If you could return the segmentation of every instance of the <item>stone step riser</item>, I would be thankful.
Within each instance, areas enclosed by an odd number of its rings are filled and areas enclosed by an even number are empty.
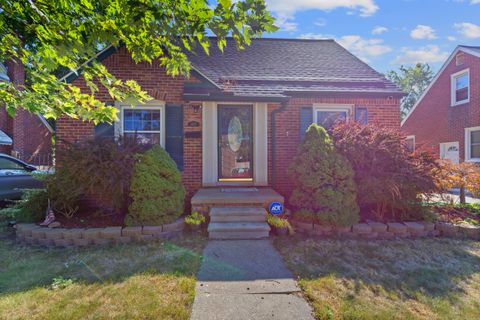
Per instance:
[[[259,239],[266,238],[269,236],[269,232],[265,231],[260,231],[258,232],[252,231],[246,232],[248,231],[230,231],[224,232],[226,231],[212,231],[214,232],[209,232],[209,238],[212,239],[226,240],[233,239]]]
[[[210,221],[213,222],[264,222],[266,221],[265,216],[261,215],[214,215],[210,217]]]

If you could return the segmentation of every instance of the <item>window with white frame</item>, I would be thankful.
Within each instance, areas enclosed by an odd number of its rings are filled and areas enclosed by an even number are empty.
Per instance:
[[[147,106],[143,105],[138,107],[122,106],[121,109],[121,134],[125,137],[136,137],[140,143],[147,144],[157,144],[164,145],[164,110],[163,106]]]
[[[328,130],[332,128],[334,124],[338,121],[348,121],[351,111],[351,106],[337,105],[338,106],[322,105],[318,105],[313,107],[314,115],[314,122]]]
[[[451,78],[451,105],[453,106],[469,102],[470,96],[469,70],[467,69],[452,75]]]
[[[480,162],[480,127],[474,127],[472,128],[466,128],[465,131],[465,160],[468,161]]]
[[[406,146],[409,151],[414,152],[415,150],[415,137],[414,135],[410,135],[406,137],[405,142]]]

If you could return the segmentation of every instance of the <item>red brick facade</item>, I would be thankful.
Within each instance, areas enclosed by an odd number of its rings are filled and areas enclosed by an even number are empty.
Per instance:
[[[276,165],[275,169],[276,173],[274,188],[284,195],[289,195],[291,187],[288,175],[286,173],[289,165],[297,149],[300,142],[300,118],[299,113],[300,107],[313,106],[314,104],[351,105],[355,107],[366,107],[368,110],[368,119],[369,123],[375,123],[396,129],[400,129],[400,103],[399,99],[393,99],[386,96],[382,98],[338,97],[326,97],[298,98],[293,98],[289,101],[285,110],[277,115],[276,124]],[[271,159],[269,159],[269,181],[271,181]],[[271,140],[271,136],[269,136],[269,143]],[[272,105],[269,109],[273,109]],[[271,127],[269,131],[271,133]]]
[[[402,126],[402,130],[406,135],[415,135],[415,143],[417,148],[426,148],[433,151],[439,156],[440,143],[451,142],[459,142],[460,150],[459,154],[461,161],[464,160],[465,152],[465,128],[480,126],[480,57],[461,52],[463,63],[458,66],[454,56],[437,77],[438,77],[414,110],[404,122]],[[451,75],[466,69],[469,69],[470,77],[470,102],[451,107]]]
[[[155,64],[150,65],[146,63],[135,64],[125,49],[120,49],[116,53],[106,58],[103,62],[114,76],[125,80],[130,79],[136,80],[151,96],[167,103],[174,103],[183,105],[184,111],[184,161],[183,180],[187,190],[189,199],[202,185],[202,140],[199,136],[193,137],[187,133],[202,131],[202,111],[194,109],[191,104],[182,100],[182,96],[185,82],[199,81],[195,79],[186,80],[182,77],[172,78],[165,73],[164,69]],[[295,152],[300,141],[299,106],[311,106],[315,103],[347,104],[368,107],[369,121],[379,123],[395,128],[400,128],[400,121],[399,100],[390,98],[385,94],[373,98],[351,97],[347,96],[327,98],[324,94],[322,98],[293,98],[288,102],[285,110],[277,114],[276,119],[276,163],[276,183],[272,186],[286,196],[289,192],[289,184],[286,170]],[[62,140],[74,141],[94,137],[94,124],[84,123],[78,120],[63,118],[58,121],[57,128],[57,134],[60,145]],[[280,107],[278,103],[268,104],[268,175],[270,183],[272,178],[272,111]],[[110,99],[103,87],[96,97],[106,102]],[[78,78],[73,83],[80,87],[86,89],[82,78]],[[192,127],[187,124],[193,121],[200,122],[200,127]]]
[[[14,118],[9,116],[4,108],[0,106],[0,128],[12,138],[13,142],[13,146],[0,146],[0,152],[11,153],[25,161],[30,162],[36,165],[50,165],[52,148],[51,133],[42,122],[37,115],[31,113],[23,109],[18,109]],[[25,84],[25,72],[22,65],[13,61],[8,61],[6,65],[8,72],[8,76],[15,85],[20,88]]]

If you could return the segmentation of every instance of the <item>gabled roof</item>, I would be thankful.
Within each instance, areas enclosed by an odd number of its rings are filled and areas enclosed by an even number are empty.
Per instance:
[[[458,45],[434,77],[429,85],[406,116],[401,122],[401,126],[405,125],[404,124],[417,107],[422,101],[423,99],[436,82],[445,69],[450,63],[460,50],[461,51],[467,53],[480,58],[480,46],[472,46]]]
[[[272,38],[252,39],[251,44],[241,51],[237,49],[235,42],[232,38],[227,39],[227,45],[222,53],[215,44],[216,38],[211,38],[210,55],[199,50],[194,53],[188,52],[188,56],[196,70],[222,90],[241,96],[283,96],[293,92],[368,92],[377,93],[404,94],[399,88],[379,73],[345,49],[333,40],[278,39]]]

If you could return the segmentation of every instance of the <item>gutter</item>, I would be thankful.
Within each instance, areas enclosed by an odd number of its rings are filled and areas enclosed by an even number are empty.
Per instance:
[[[271,115],[272,129],[272,182],[271,184],[273,188],[275,185],[276,173],[275,175],[276,169],[276,117],[277,113],[284,112],[287,107],[287,101],[282,101],[281,104],[280,108],[273,110]]]

